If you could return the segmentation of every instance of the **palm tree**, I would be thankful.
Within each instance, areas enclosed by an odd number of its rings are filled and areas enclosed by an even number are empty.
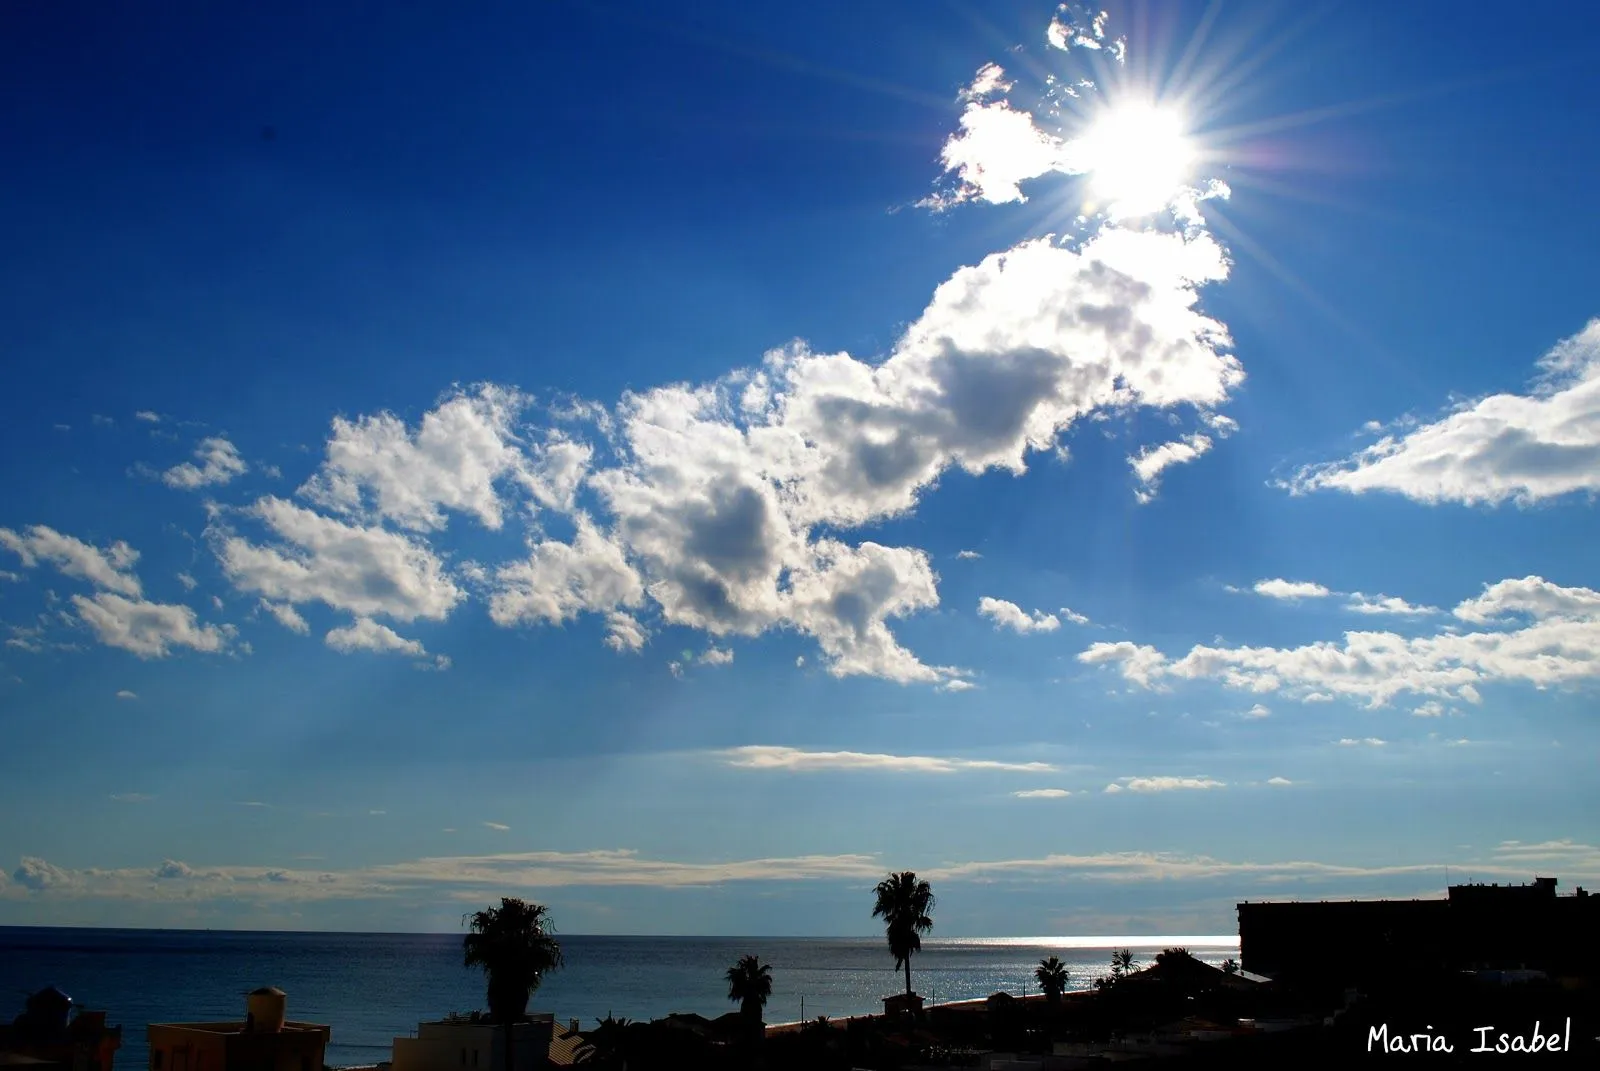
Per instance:
[[[1062,964],[1057,956],[1053,955],[1042,960],[1034,972],[1034,976],[1047,998],[1047,1002],[1053,1005],[1059,1004],[1062,995],[1067,985],[1069,976],[1067,968]]]
[[[1132,974],[1135,968],[1136,961],[1130,949],[1125,948],[1113,953],[1111,967],[1113,977],[1120,977],[1126,974]]]
[[[758,956],[746,955],[726,971],[726,978],[729,985],[728,1000],[740,1003],[742,1014],[753,1031],[761,1026],[763,1008],[772,993],[771,965],[760,963]]]
[[[920,936],[932,929],[931,911],[936,903],[929,882],[919,881],[914,872],[906,871],[891,874],[875,887],[876,902],[872,914],[885,920],[887,941],[898,968],[903,966],[905,973],[906,995],[911,996],[910,957],[921,948]]]
[[[514,1023],[525,1017],[528,1001],[546,973],[563,965],[562,954],[545,906],[513,898],[502,898],[500,904],[463,917],[470,930],[464,937],[464,966],[483,968],[487,981],[487,999],[491,1020],[505,1024],[505,1071],[514,1071],[513,1046]]]
[[[615,1018],[609,1015],[604,1019],[597,1019],[596,1029],[584,1035],[584,1042],[574,1054],[575,1062],[603,1068],[626,1068],[627,1035],[630,1022],[625,1018]]]
[[[1228,975],[1233,975],[1238,974],[1240,969],[1236,960],[1232,958],[1228,958],[1222,963],[1221,968],[1224,973]]]

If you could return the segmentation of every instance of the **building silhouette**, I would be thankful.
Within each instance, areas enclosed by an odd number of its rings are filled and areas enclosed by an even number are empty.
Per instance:
[[[1354,984],[1404,973],[1433,973],[1449,971],[1536,971],[1553,978],[1591,978],[1600,956],[1600,899],[1580,887],[1572,896],[1557,896],[1557,878],[1540,878],[1527,885],[1470,884],[1450,886],[1443,899],[1348,901],[1245,902],[1238,905],[1242,969],[1276,979]]]

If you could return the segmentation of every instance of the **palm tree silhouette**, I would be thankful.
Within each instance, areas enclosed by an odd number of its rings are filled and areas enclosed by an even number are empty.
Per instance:
[[[1124,975],[1134,973],[1136,961],[1130,949],[1124,948],[1113,953],[1111,964],[1112,977],[1120,977]]]
[[[1240,969],[1236,960],[1232,958],[1228,958],[1222,963],[1221,968],[1225,974],[1232,975],[1238,974]]]
[[[584,1035],[584,1041],[574,1054],[575,1062],[603,1068],[626,1068],[627,1034],[630,1023],[627,1018],[613,1017],[609,1015],[604,1019],[597,1019],[596,1029]]]
[[[470,930],[464,937],[464,966],[483,968],[487,981],[487,999],[491,1019],[505,1025],[505,1071],[514,1071],[513,1044],[514,1023],[525,1017],[528,1001],[546,973],[563,965],[562,954],[545,906],[513,898],[502,898],[500,904],[463,917]]]
[[[936,903],[929,882],[919,881],[914,872],[906,871],[891,874],[875,887],[876,902],[872,914],[885,920],[887,941],[898,967],[904,967],[907,996],[912,994],[910,975],[910,956],[921,949],[920,935],[933,929],[930,914]]]
[[[1067,969],[1056,955],[1041,960],[1034,972],[1034,976],[1047,998],[1047,1002],[1053,1005],[1058,1004],[1067,985],[1069,975]]]
[[[745,955],[725,973],[729,985],[728,1000],[740,1003],[742,1014],[753,1031],[761,1025],[763,1008],[772,993],[771,965],[761,963],[756,955]]]

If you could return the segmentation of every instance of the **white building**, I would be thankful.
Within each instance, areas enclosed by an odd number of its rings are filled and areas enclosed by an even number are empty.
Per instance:
[[[443,1020],[419,1023],[415,1037],[396,1037],[393,1043],[391,1071],[505,1071],[506,1027],[481,1017],[451,1016]],[[514,1025],[512,1043],[513,1071],[544,1071],[554,1029],[554,1016],[548,1013],[528,1015]]]

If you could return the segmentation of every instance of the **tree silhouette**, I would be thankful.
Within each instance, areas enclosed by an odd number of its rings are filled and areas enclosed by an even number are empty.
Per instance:
[[[1041,960],[1033,975],[1047,998],[1048,1003],[1054,1005],[1059,1003],[1068,983],[1068,971],[1056,955]]]
[[[545,906],[513,898],[502,898],[500,904],[463,917],[470,930],[464,937],[464,966],[483,968],[487,982],[487,998],[491,1020],[505,1024],[505,1071],[514,1071],[513,1044],[514,1023],[524,1018],[530,996],[539,986],[545,973],[563,966],[562,954]]]
[[[933,925],[930,914],[936,903],[929,882],[918,880],[914,872],[905,871],[891,874],[875,887],[876,900],[872,914],[885,920],[887,942],[898,967],[904,967],[906,994],[911,996],[910,956],[921,949],[921,934],[929,932]]]
[[[1221,968],[1226,975],[1235,975],[1239,973],[1240,968],[1236,960],[1232,958],[1228,958],[1222,963]]]
[[[1115,979],[1134,972],[1137,962],[1130,949],[1124,948],[1113,953],[1111,960],[1111,972]]]
[[[756,955],[745,955],[726,971],[726,978],[729,984],[728,1000],[740,1003],[742,1014],[753,1031],[761,1026],[763,1009],[772,992],[771,965],[762,964]]]

